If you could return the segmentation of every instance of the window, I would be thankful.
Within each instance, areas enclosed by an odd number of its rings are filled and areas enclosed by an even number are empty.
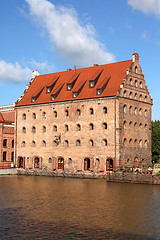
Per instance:
[[[130,92],[129,97],[131,100],[132,96],[132,92]]]
[[[52,163],[52,158],[50,157],[49,156],[48,163]]]
[[[33,113],[33,119],[36,119],[36,115],[37,114]]]
[[[123,123],[123,127],[125,130],[126,126],[126,121],[124,121]]]
[[[134,128],[137,129],[137,122],[134,123]]]
[[[145,96],[145,102],[147,102],[147,96]]]
[[[55,124],[53,127],[53,132],[57,132],[57,126]]]
[[[134,141],[134,145],[137,146],[137,142],[138,142],[136,138]]]
[[[124,105],[123,108],[123,113],[126,113],[126,105]]]
[[[142,116],[142,109],[140,107],[139,111],[139,115]]]
[[[126,90],[124,90],[124,97],[126,97]]]
[[[43,118],[46,119],[46,112],[43,112]]]
[[[135,87],[138,87],[138,83],[136,79],[135,82]]]
[[[134,99],[137,99],[137,93],[135,93]]]
[[[140,88],[142,88],[143,87],[142,82],[141,80],[140,82]]]
[[[47,132],[46,131],[46,127],[44,125],[42,129],[43,133]]]
[[[132,121],[130,121],[129,124],[129,129],[132,125]]]
[[[141,102],[142,98],[142,95],[140,94],[139,99]]]
[[[68,165],[71,165],[72,163],[72,159],[70,158],[68,158]]]
[[[7,152],[5,152],[7,151],[3,152],[3,161],[6,161]]]
[[[145,148],[149,147],[148,146],[148,143],[146,139],[145,141]]]
[[[60,157],[58,159],[58,169],[62,169],[63,171],[64,167],[64,158]]]
[[[129,109],[129,113],[131,116],[132,112],[132,106],[130,106]]]
[[[90,130],[93,130],[94,128],[94,126],[91,122],[90,126]]]
[[[36,133],[36,127],[34,125],[32,128],[32,133]]]
[[[135,68],[135,73],[137,73],[138,69],[136,65]]]
[[[12,148],[14,148],[14,140],[12,140]]]
[[[81,128],[80,124],[77,124],[77,131],[80,131],[81,129]]]
[[[137,107],[135,107],[134,112],[135,115],[137,115]]]
[[[42,147],[46,147],[46,143],[43,139],[42,143]]]
[[[130,85],[132,85],[133,84],[132,79],[131,77],[130,81]]]
[[[3,142],[3,147],[7,148],[7,139],[4,139]]]
[[[80,140],[76,140],[76,146],[81,146],[81,141]]]
[[[80,109],[77,109],[77,115],[80,116],[81,114],[81,113]]]
[[[107,146],[107,139],[103,139],[103,142],[104,146]]]
[[[104,107],[103,109],[103,113],[106,114],[107,114],[107,107]]]
[[[147,117],[147,110],[144,111],[144,116]]]
[[[66,117],[70,115],[69,114],[68,110],[65,110],[65,113]]]
[[[107,123],[103,123],[102,127],[103,125],[103,129],[107,129]]]
[[[24,133],[26,133],[26,128],[24,126],[22,129],[23,134]]]
[[[144,125],[145,129],[147,129],[147,124]]]
[[[94,146],[94,142],[91,138],[89,142],[89,143],[92,148]]]
[[[53,147],[59,146],[58,145],[58,143],[55,139],[53,142]]]
[[[57,118],[57,111],[54,111],[54,117]]]
[[[64,143],[64,147],[69,147],[69,143],[68,140],[65,140]]]
[[[65,125],[65,132],[69,131],[69,129],[68,125]]]
[[[132,137],[129,141],[129,144],[132,144]]]
[[[25,112],[22,116],[22,120],[26,120],[26,115]]]
[[[126,146],[127,140],[125,137],[123,141],[125,147],[125,144]]]
[[[35,141],[32,141],[32,147],[35,147],[36,145]]]
[[[90,114],[93,115],[94,113],[94,112],[93,108],[90,108]]]
[[[142,147],[142,138],[139,142],[139,146]]]
[[[14,152],[11,152],[11,162],[15,161],[14,160]]]
[[[25,147],[26,145],[25,141],[22,141],[21,146],[21,147]]]

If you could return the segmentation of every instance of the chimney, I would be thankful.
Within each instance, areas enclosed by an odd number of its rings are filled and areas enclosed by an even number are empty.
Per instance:
[[[132,54],[132,58],[133,62],[139,63],[139,54],[135,51],[133,55]]]
[[[76,73],[76,66],[74,66],[74,70]]]

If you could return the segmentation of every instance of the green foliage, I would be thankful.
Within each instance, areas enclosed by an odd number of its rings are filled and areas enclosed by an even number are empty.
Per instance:
[[[160,176],[160,172],[159,172],[155,174],[157,175],[155,176]]]
[[[156,121],[152,121],[152,163],[154,160],[154,164],[155,163],[159,162],[160,150],[160,123],[159,119],[158,121],[154,120]]]

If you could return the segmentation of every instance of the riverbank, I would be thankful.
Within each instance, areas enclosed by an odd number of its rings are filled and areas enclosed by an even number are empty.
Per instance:
[[[130,183],[134,183],[149,184],[160,185],[160,177],[155,175],[149,174],[132,173],[116,172],[106,172],[108,173],[101,172],[97,173],[91,172],[78,172],[74,173],[68,172],[58,171],[60,172],[52,171],[41,170],[25,169],[18,169],[18,175],[40,176],[60,177],[77,178],[97,179],[103,179],[107,181],[108,182]]]

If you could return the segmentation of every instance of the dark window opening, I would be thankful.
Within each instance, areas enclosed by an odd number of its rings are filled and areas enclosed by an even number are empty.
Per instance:
[[[60,157],[58,159],[58,169],[60,169],[64,170],[64,158]]]
[[[112,158],[108,158],[106,161],[106,171],[113,171],[113,159]]]
[[[89,158],[85,158],[84,161],[84,170],[90,170],[90,159]]]

